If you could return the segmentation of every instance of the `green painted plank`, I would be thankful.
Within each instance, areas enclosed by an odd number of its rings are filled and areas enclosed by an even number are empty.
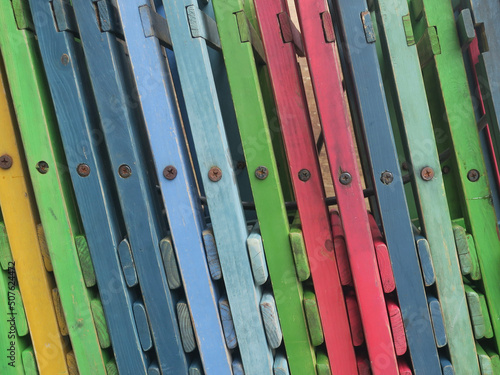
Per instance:
[[[451,156],[449,161],[450,171],[445,177],[445,183],[452,219],[464,218],[466,231],[473,236],[482,276],[481,290],[484,290],[495,335],[496,346],[500,345],[500,272],[500,241],[498,236],[497,219],[494,209],[477,127],[453,10],[450,0],[422,0],[424,11],[420,20],[413,15],[415,37],[418,41],[429,28],[436,30],[440,47],[439,54],[434,55],[427,65],[422,67],[439,153],[449,152]],[[471,357],[466,363],[468,373],[478,373],[475,363],[475,359]],[[455,372],[461,374],[466,369],[454,364]]]
[[[258,217],[271,280],[273,287],[285,345],[292,374],[315,374],[315,360],[313,350],[310,344],[302,304],[302,287],[296,277],[294,260],[289,239],[289,224],[276,160],[259,79],[259,70],[263,68],[256,64],[251,43],[241,41],[250,39],[251,34],[244,13],[243,1],[237,0],[215,0],[213,4],[220,37],[240,133]],[[237,17],[243,20],[238,26]],[[256,147],[256,139],[258,139],[258,151]],[[253,12],[248,14],[252,17]]]
[[[97,297],[96,290],[86,289],[75,243],[75,236],[82,234],[79,225],[78,214],[74,205],[74,199],[69,174],[64,170],[66,164],[58,132],[53,109],[40,58],[37,43],[31,30],[18,29],[19,20],[29,18],[27,13],[17,12],[17,23],[10,1],[1,1],[0,6],[0,45],[10,87],[11,94],[26,155],[29,170],[41,219],[45,232],[48,247],[72,344],[81,373],[105,374],[105,363],[108,353],[101,351],[90,308],[90,300]]]

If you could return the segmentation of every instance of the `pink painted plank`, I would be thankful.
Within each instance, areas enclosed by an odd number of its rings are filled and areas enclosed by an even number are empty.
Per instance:
[[[404,326],[400,308],[392,299],[387,299],[387,307],[389,315],[391,327],[393,333],[394,345],[397,355],[401,356],[406,353],[407,349],[407,344]]]
[[[372,374],[368,358],[363,354],[358,354],[357,357],[357,362],[358,374],[361,375],[370,375]]]
[[[300,23],[305,50],[324,134],[325,143],[344,231],[349,258],[369,356],[374,374],[395,375],[399,373],[385,301],[367,213],[355,151],[355,142],[351,134],[351,124],[350,115],[344,103],[340,66],[335,43],[326,42],[321,15],[328,9],[326,0],[295,1]],[[344,179],[342,184],[340,179],[347,171],[353,179]]]
[[[353,286],[352,277],[349,262],[346,245],[345,244],[344,234],[341,221],[337,211],[332,211],[330,215],[331,222],[334,241],[334,246],[338,269],[339,269],[340,281],[343,286]]]
[[[411,369],[407,363],[403,358],[398,358],[398,362],[399,370],[400,375],[412,375],[412,373]]]
[[[360,346],[364,343],[364,339],[363,328],[358,305],[354,291],[351,290],[346,293],[346,302],[351,330],[352,337],[352,341],[354,346]]]
[[[286,151],[308,256],[320,314],[322,322],[326,346],[333,374],[353,374],[357,372],[354,349],[351,342],[350,328],[336,261],[333,241],[327,208],[324,201],[325,197],[321,173],[317,157],[307,104],[293,44],[283,42],[277,15],[288,10],[284,0],[255,0],[255,5],[265,51]],[[304,169],[310,171],[310,177],[306,182],[299,180],[299,172]]]
[[[395,281],[393,273],[392,265],[389,254],[387,246],[383,241],[382,235],[375,220],[371,214],[369,216],[370,225],[374,242],[375,249],[380,275],[382,282],[384,293],[388,294],[395,290]]]

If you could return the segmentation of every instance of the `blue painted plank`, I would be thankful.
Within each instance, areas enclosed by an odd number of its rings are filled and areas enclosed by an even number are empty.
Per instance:
[[[233,375],[245,375],[245,372],[242,364],[240,360],[239,359],[235,359],[234,361],[233,359],[232,365]]]
[[[202,232],[205,228],[197,189],[188,151],[183,135],[183,130],[172,81],[159,40],[153,37],[144,37],[138,7],[154,5],[147,0],[118,0],[117,3],[130,59],[151,149],[156,173],[158,177],[164,205],[169,221],[170,229],[190,311],[183,311],[191,314],[193,327],[196,334],[203,366],[206,374],[230,374],[229,354],[224,344],[224,338],[218,312],[215,286],[212,282],[205,254]],[[164,169],[168,166],[176,167],[176,177],[168,180],[164,175]],[[195,342],[187,344],[183,334],[184,349],[188,352],[194,350]],[[171,255],[171,264],[176,262]],[[157,82],[156,86],[150,83]]]
[[[443,375],[455,375],[453,367],[451,363],[447,358],[441,357],[440,360]]]
[[[126,282],[129,287],[133,287],[138,284],[138,280],[132,255],[129,242],[125,239],[120,242],[118,249],[118,253],[121,265]]]
[[[222,272],[216,244],[212,229],[207,229],[202,232],[203,240],[205,248],[207,260],[210,271],[211,276],[213,280],[220,280],[222,277]]]
[[[163,238],[160,243],[160,250],[165,270],[167,277],[167,281],[170,289],[176,289],[180,287],[182,283],[179,270],[176,259],[176,255],[170,238]]]
[[[447,343],[447,340],[440,303],[436,298],[432,296],[428,296],[427,298],[435,337],[437,347],[440,348],[444,347]]]
[[[279,320],[278,315],[276,304],[274,297],[271,293],[264,293],[260,303],[261,312],[264,324],[269,345],[272,349],[277,349],[281,344],[283,337]]]
[[[190,5],[197,7],[199,2],[195,0],[172,0],[163,2],[173,44],[173,48],[192,134],[197,153],[202,181],[206,195],[223,275],[241,355],[247,374],[266,374],[272,371],[273,360],[267,342],[259,308],[261,292],[254,283],[246,245],[248,235],[245,218],[237,185],[224,125],[224,119],[221,110],[221,104],[230,105],[217,97],[216,75],[211,68],[222,71],[224,66],[221,55],[216,51],[209,52],[205,39],[192,37],[187,18],[186,7]],[[222,172],[222,178],[216,182],[210,180],[208,175],[211,167],[218,167]],[[199,8],[213,18],[212,5],[208,2]],[[216,57],[220,63],[210,59],[210,54]]]
[[[281,354],[277,354],[275,358],[273,369],[273,375],[290,375],[289,369],[288,367],[288,363],[285,357]]]
[[[415,238],[417,246],[418,256],[419,254],[420,263],[424,280],[426,286],[432,286],[435,282],[435,274],[431,256],[429,244],[425,238],[419,235],[418,234]]]
[[[136,301],[133,306],[133,310],[138,333],[140,339],[141,345],[144,351],[147,351],[151,349],[153,345],[151,334],[148,322],[146,311],[143,304]]]
[[[141,128],[143,124],[138,110],[139,104],[131,93],[133,85],[129,78],[130,66],[122,44],[118,42],[115,35],[109,32],[101,32],[94,2],[90,0],[72,2],[84,51],[86,64],[89,70],[91,83],[96,100],[104,143],[110,156],[111,174],[117,187],[119,201],[121,206],[139,280],[160,370],[164,374],[188,373],[187,359],[183,350],[175,310],[176,296],[172,295],[169,289],[159,249],[160,241],[165,235],[166,222],[162,218],[151,163],[146,162],[149,158],[143,146]],[[116,19],[110,18],[108,22],[112,28]],[[155,87],[153,77],[150,86]],[[183,291],[175,291],[181,295]]]
[[[371,174],[367,179],[375,189],[376,195],[373,202],[378,208],[391,258],[399,301],[407,335],[408,345],[415,371],[427,374],[440,374],[441,371],[431,323],[414,239],[400,170],[392,130],[375,44],[363,23],[363,14],[369,13],[366,0],[328,0],[331,11],[337,18],[334,23],[337,28],[339,48],[343,65],[345,79],[352,111],[357,113],[353,120],[358,123],[358,132],[363,133],[370,162],[368,166]],[[387,171],[393,174],[392,181],[385,184],[381,174]]]
[[[219,306],[222,324],[226,342],[229,349],[234,349],[237,345],[237,339],[230,307],[227,298],[223,297],[219,300]]]
[[[123,230],[119,223],[119,213],[113,199],[114,190],[111,180],[105,170],[106,157],[96,141],[100,135],[95,105],[91,94],[84,82],[88,79],[86,68],[82,56],[81,45],[75,41],[73,33],[66,31],[58,32],[53,22],[47,23],[42,20],[52,19],[51,0],[29,1],[35,16],[35,26],[42,57],[55,107],[69,171],[73,184],[93,262],[108,328],[118,367],[121,372],[129,371],[137,374],[146,373],[147,360],[141,348],[132,311],[132,303],[135,298],[127,287],[118,255],[119,242],[123,237]],[[84,162],[90,170],[88,177],[81,177],[77,171],[77,166]],[[62,58],[65,54],[71,63],[64,65]]]

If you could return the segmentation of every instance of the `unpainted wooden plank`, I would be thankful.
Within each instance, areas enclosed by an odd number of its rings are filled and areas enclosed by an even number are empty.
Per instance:
[[[260,304],[260,308],[269,345],[273,349],[277,349],[281,345],[282,339],[282,333],[277,311],[276,304],[274,297],[271,293],[267,292],[263,294]]]

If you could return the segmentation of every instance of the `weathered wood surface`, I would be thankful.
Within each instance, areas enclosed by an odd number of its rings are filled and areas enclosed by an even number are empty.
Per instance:
[[[281,0],[265,1],[256,0],[255,6],[260,27],[268,67],[272,84],[292,181],[300,215],[302,234],[304,241],[320,314],[322,318],[324,338],[334,372],[354,372],[356,367],[353,348],[343,343],[350,341],[350,333],[340,285],[341,281],[347,285],[350,278],[350,272],[346,257],[341,261],[338,252],[336,262],[334,254],[329,255],[334,249],[334,241],[338,241],[332,236],[327,209],[324,203],[325,193],[322,182],[322,177],[317,158],[315,144],[302,81],[296,58],[296,49],[293,43],[284,43],[281,34],[282,26],[276,22],[276,17],[281,14],[290,22],[287,3]],[[346,249],[335,246],[335,253]],[[305,279],[303,275],[298,271],[299,279]],[[289,24],[290,29],[294,29],[293,25]],[[292,228],[291,236],[295,235]],[[292,374],[295,369],[291,366]]]
[[[330,168],[337,198],[352,275],[369,355],[374,374],[397,374],[397,365],[377,261],[362,189],[360,172],[356,161],[355,141],[352,135],[350,114],[344,101],[340,67],[335,43],[325,39],[324,28],[320,16],[326,12],[328,18],[328,6],[326,0],[318,0],[307,4],[300,1],[295,2],[303,35],[304,46],[320,116]],[[354,366],[353,351],[343,354],[349,361]],[[383,365],[375,359],[382,355],[385,360]]]
[[[273,362],[271,352],[268,346],[259,308],[261,291],[254,283],[246,243],[248,235],[245,216],[242,207],[232,160],[227,156],[231,154],[224,125],[228,125],[229,117],[223,117],[225,109],[232,107],[228,90],[224,91],[224,67],[222,56],[216,51],[209,51],[205,39],[192,37],[186,7],[194,7],[213,17],[212,3],[205,1],[200,8],[197,1],[189,0],[163,1],[172,40],[175,59],[185,102],[187,115],[200,170],[201,180],[207,199],[214,234],[228,300],[231,306],[232,318],[237,336],[242,360],[247,374],[261,374],[271,372]],[[218,167],[222,173],[221,179],[215,182],[209,179],[209,172],[212,167]]]
[[[31,327],[31,338],[37,354],[37,363],[40,374],[64,373],[67,369],[65,358],[65,344],[59,331],[51,294],[51,289],[55,282],[53,275],[46,271],[45,258],[50,261],[50,255],[42,256],[42,248],[38,236],[38,213],[35,209],[34,197],[26,165],[25,157],[22,153],[21,140],[16,137],[14,129],[15,118],[8,100],[8,87],[6,86],[3,63],[0,61],[0,130],[2,134],[0,141],[0,155],[9,155],[13,160],[11,168],[0,170],[0,202],[5,225],[0,223],[0,250],[2,254],[1,265],[4,270],[8,268],[8,262],[12,259],[16,264],[16,271],[20,289],[23,293],[26,315]]]
[[[332,10],[339,40],[344,77],[351,109],[356,115],[352,118],[356,125],[359,140],[364,139],[364,143],[370,163],[366,162],[365,174],[368,186],[373,186],[376,192],[371,205],[376,205],[391,259],[401,312],[404,319],[409,349],[415,371],[432,374],[439,374],[440,370],[425,293],[400,170],[378,58],[376,45],[379,41],[375,34],[377,24],[372,24],[366,0],[328,0]],[[401,12],[402,2],[393,2],[385,5],[391,12],[393,22],[403,28],[402,16],[393,17],[395,12]],[[404,30],[397,30],[396,34],[405,38]],[[361,303],[362,297],[357,300]]]
[[[70,336],[72,340],[72,347],[82,373],[105,374],[105,363],[109,354],[101,350],[90,309],[90,300],[95,296],[96,290],[87,289],[84,282],[74,239],[76,235],[82,234],[79,224],[70,180],[66,168],[66,163],[60,142],[54,112],[39,53],[37,43],[31,30],[17,28],[19,23],[29,24],[26,3],[24,3],[24,13],[18,10],[15,16],[11,1],[0,3],[0,47],[5,66],[23,145],[38,207],[45,234]],[[25,103],[33,104],[26,107]]]
[[[466,231],[473,237],[481,270],[482,280],[494,331],[500,331],[500,275],[498,271],[500,264],[500,240],[498,236],[497,220],[494,208],[491,203],[491,193],[477,128],[470,125],[476,122],[464,65],[463,56],[457,32],[455,19],[451,3],[445,0],[435,1],[413,1],[412,17],[416,39],[418,41],[427,29],[437,30],[439,53],[434,55],[427,65],[422,68],[435,133],[442,136],[437,148],[440,153],[447,149],[451,149],[450,172],[445,177],[445,186],[452,219],[464,219]],[[468,353],[460,355],[461,365],[455,363],[451,357],[455,373],[459,374],[466,370],[470,373],[479,373],[475,363],[473,341],[462,332],[459,336],[461,348],[466,348]],[[456,326],[456,313],[465,314],[462,310],[453,309],[453,316]],[[448,335],[449,344],[453,352],[452,335]],[[498,347],[500,335],[496,334],[495,339]],[[459,285],[458,281],[451,284],[448,280],[449,285]]]
[[[255,62],[258,57],[254,50],[259,51],[262,47],[256,23],[253,2],[243,2],[239,0],[225,1],[216,0],[213,5],[220,35],[224,59],[228,73],[229,81],[251,184],[271,281],[274,292],[291,373],[310,374],[314,372],[314,360],[312,348],[309,342],[302,304],[302,287],[298,280],[294,271],[295,266],[289,239],[289,224],[284,202],[287,180],[280,180],[280,175],[275,154],[278,150],[272,138],[280,135],[270,131],[268,117],[272,108],[266,108],[266,95],[261,89],[259,78],[265,75],[265,68]],[[255,141],[259,138],[259,150],[255,150]],[[247,374],[249,369],[245,367]]]
[[[93,260],[93,264],[88,262],[82,269],[89,269],[88,274],[97,280],[105,314],[108,318],[108,322],[102,322],[101,326],[108,327],[119,370],[146,373],[147,360],[141,348],[132,310],[133,294],[127,287],[133,287],[138,283],[137,276],[128,240],[122,240],[124,231],[120,223],[120,213],[113,197],[116,192],[110,174],[106,171],[107,157],[102,146],[95,143],[95,136],[101,136],[95,103],[88,82],[88,73],[82,55],[82,45],[74,40],[76,29],[64,29],[62,25],[74,19],[73,9],[66,2],[32,1],[33,12],[39,16],[35,18],[35,26],[42,57],[57,116],[61,137],[83,224],[87,234],[88,250]],[[87,166],[89,174],[85,177],[78,173],[78,167],[83,164]],[[58,24],[44,23],[43,18],[55,17]],[[85,242],[85,238],[78,236],[76,241]],[[102,337],[102,330],[97,329],[98,338]]]
[[[177,260],[185,290],[189,311],[183,312],[191,315],[194,332],[193,343],[187,344],[186,334],[182,334],[185,352],[193,351],[197,343],[206,374],[230,374],[230,358],[225,344],[217,306],[217,287],[213,284],[205,255],[205,249],[202,235],[205,225],[191,162],[184,135],[172,80],[165,58],[163,49],[156,38],[145,37],[138,7],[155,5],[149,0],[119,1],[117,3],[130,59],[151,149],[156,173],[158,178],[175,250],[176,259],[172,259],[172,263]],[[176,167],[176,178],[168,180],[164,175],[164,169],[168,166]],[[153,87],[152,81],[158,82]]]

